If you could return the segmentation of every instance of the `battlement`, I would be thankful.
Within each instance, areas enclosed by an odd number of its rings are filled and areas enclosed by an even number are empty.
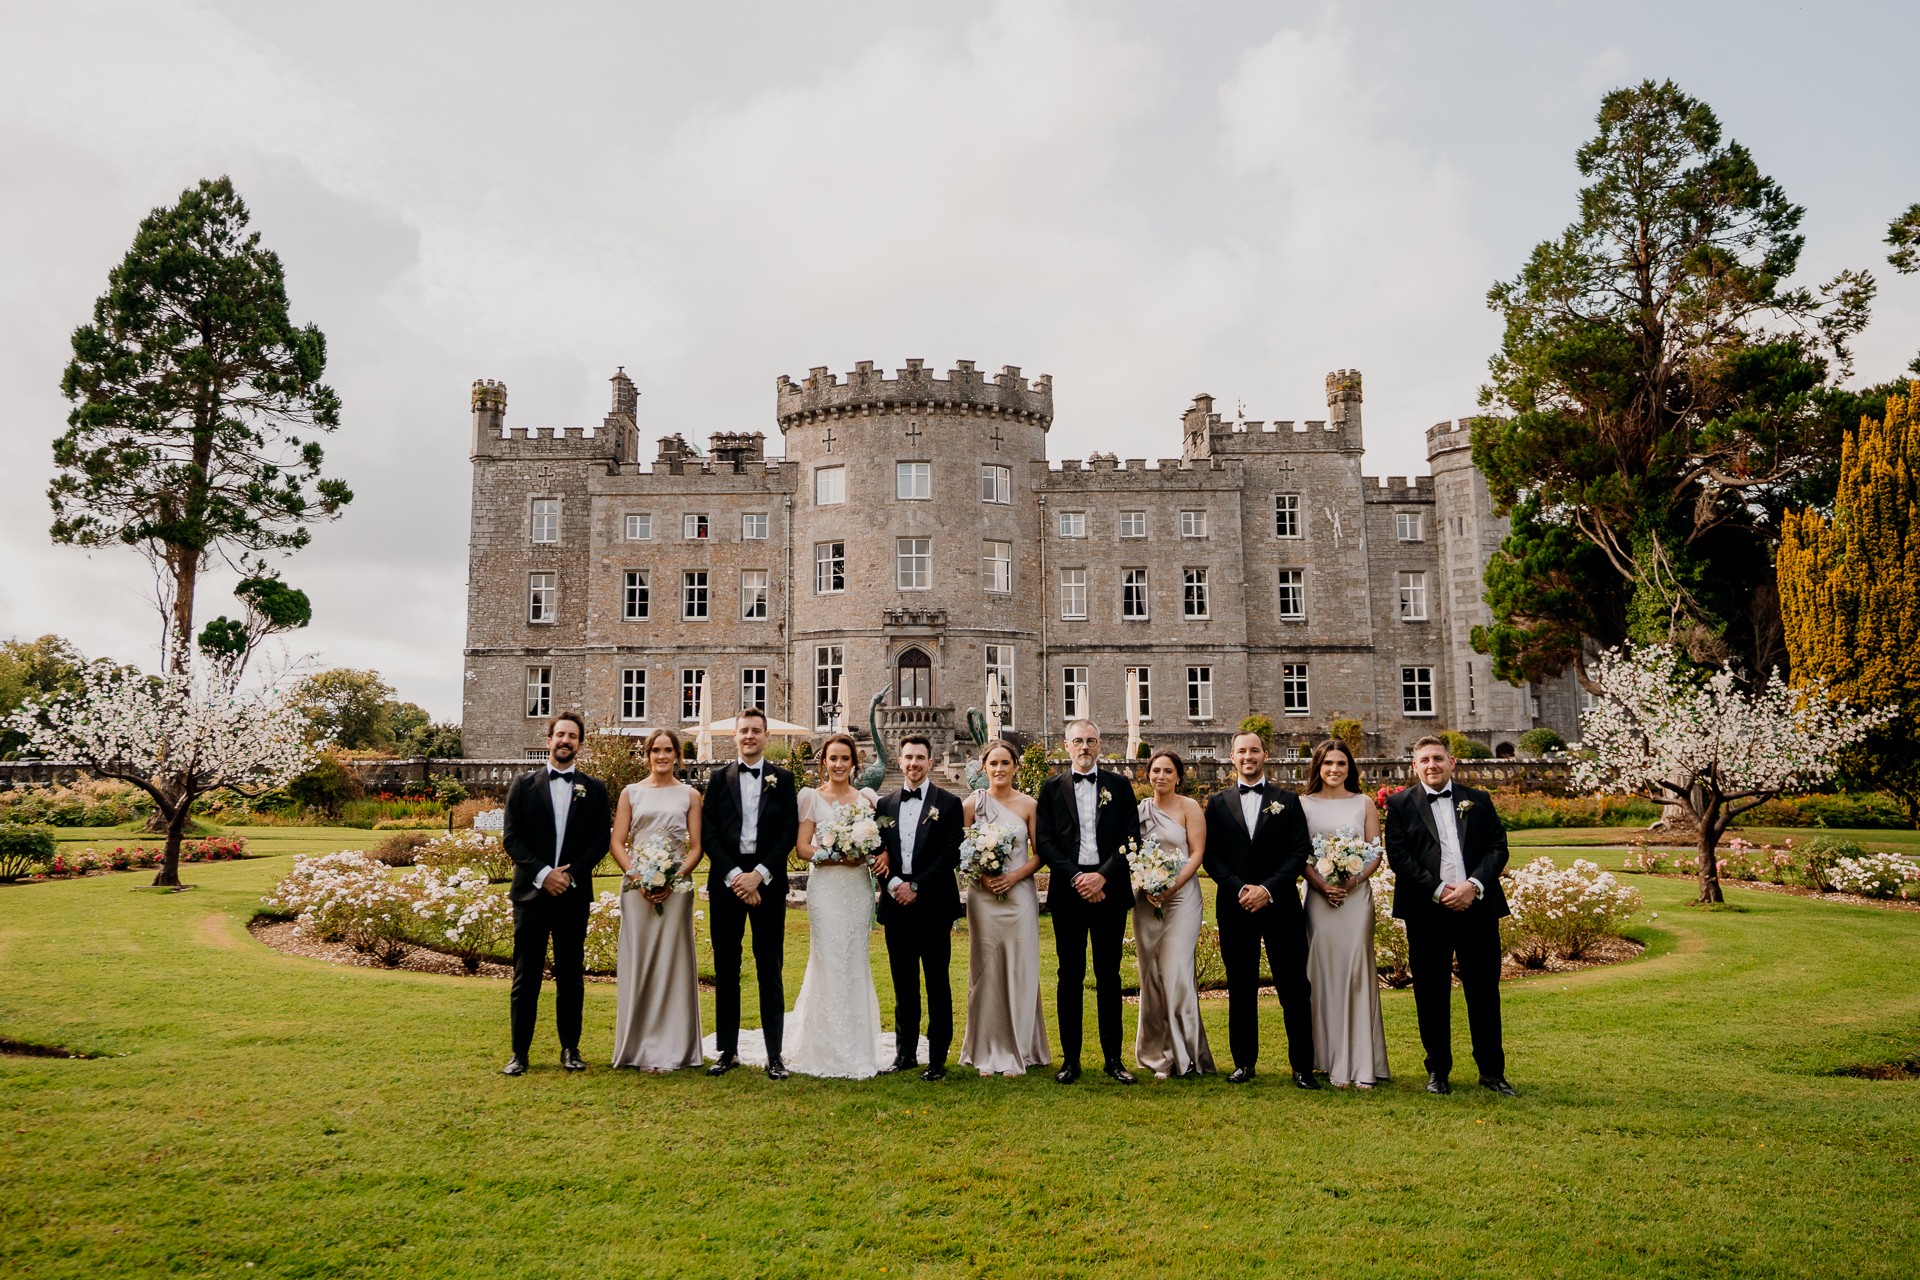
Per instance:
[[[1477,419],[1463,418],[1453,422],[1442,420],[1426,430],[1427,454],[1430,461],[1439,455],[1456,450],[1468,449],[1471,445],[1471,427]]]
[[[1095,453],[1087,459],[1062,459],[1052,464],[1039,480],[1038,487],[1041,492],[1097,491],[1123,493],[1170,488],[1191,489],[1239,489],[1244,483],[1244,465],[1237,459],[1213,458],[1197,459],[1161,458],[1151,467],[1146,459],[1121,460],[1111,453]]]
[[[974,368],[974,361],[960,360],[945,380],[935,377],[921,359],[912,359],[890,380],[869,361],[859,361],[843,383],[822,366],[813,368],[801,383],[781,374],[776,382],[777,420],[782,432],[804,422],[854,414],[931,413],[994,415],[1032,421],[1046,430],[1053,418],[1051,374],[1028,381],[1017,366],[1004,366],[1001,373],[990,378]]]
[[[1386,503],[1433,502],[1435,494],[1433,476],[1381,477],[1361,476],[1363,499],[1369,503]]]

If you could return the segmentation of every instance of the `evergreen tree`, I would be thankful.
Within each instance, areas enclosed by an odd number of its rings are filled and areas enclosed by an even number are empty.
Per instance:
[[[262,552],[295,550],[308,542],[310,521],[335,517],[353,495],[342,481],[321,478],[322,449],[315,437],[338,427],[340,402],[324,382],[325,338],[315,326],[291,323],[281,261],[248,229],[249,213],[228,179],[206,180],[142,221],[131,248],[94,306],[93,321],[76,329],[61,389],[75,406],[53,450],[57,471],[50,490],[55,543],[92,547],[119,544],[138,548],[153,562],[163,622],[162,658],[171,673],[189,670],[197,579],[214,553],[235,557],[242,571],[260,575]]]
[[[1898,717],[1874,730],[1857,751],[1859,779],[1901,796],[1915,825],[1920,825],[1920,382],[1913,382],[1906,395],[1889,397],[1883,422],[1865,418],[1843,444],[1839,493],[1830,518],[1813,509],[1788,513],[1779,555],[1778,577],[1787,640],[1797,681],[1824,680],[1832,690],[1857,705],[1894,706]]]

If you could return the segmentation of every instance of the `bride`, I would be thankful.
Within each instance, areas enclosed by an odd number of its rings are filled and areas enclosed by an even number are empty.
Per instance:
[[[871,971],[870,944],[874,905],[874,883],[866,862],[814,862],[816,831],[834,819],[837,807],[873,810],[875,792],[855,788],[849,781],[858,757],[852,738],[838,733],[826,739],[821,752],[823,783],[800,792],[797,848],[810,865],[807,895],[809,954],[802,986],[787,1022],[785,1061],[790,1070],[807,1075],[846,1078],[870,1078],[891,1060]]]

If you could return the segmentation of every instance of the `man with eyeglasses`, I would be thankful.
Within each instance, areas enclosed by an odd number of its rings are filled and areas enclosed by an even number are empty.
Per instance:
[[[1058,985],[1057,1010],[1063,1066],[1054,1078],[1064,1085],[1080,1078],[1086,960],[1091,945],[1096,983],[1096,1009],[1105,1074],[1124,1085],[1136,1082],[1122,1063],[1122,998],[1119,971],[1128,913],[1133,902],[1127,846],[1139,837],[1139,816],[1130,779],[1120,773],[1098,769],[1100,734],[1093,722],[1081,719],[1066,727],[1071,770],[1046,780],[1037,798],[1036,847],[1050,874],[1047,902],[1056,937]]]

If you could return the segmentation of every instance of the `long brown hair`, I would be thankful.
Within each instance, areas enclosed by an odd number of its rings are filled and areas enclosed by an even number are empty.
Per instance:
[[[654,742],[663,735],[672,743],[676,759],[675,776],[678,776],[683,750],[681,739],[677,733],[670,728],[660,727],[648,733],[642,744],[640,752],[641,761],[648,777],[652,774],[651,758],[651,748]]]
[[[860,752],[854,739],[846,733],[833,733],[825,738],[821,743],[816,757],[819,762],[819,785],[825,785],[831,782],[831,777],[826,768],[826,759],[829,749],[836,744],[844,744],[850,752],[851,764],[848,781],[849,786],[855,786],[854,774],[858,771],[860,760]]]
[[[1350,746],[1341,739],[1331,738],[1320,743],[1314,750],[1311,759],[1307,784],[1301,794],[1310,795],[1323,790],[1321,767],[1329,752],[1337,751],[1345,756],[1348,767],[1346,783],[1348,790],[1362,795],[1357,761]]]
[[[1020,764],[1020,755],[1011,742],[1002,738],[996,738],[985,744],[980,752],[979,759],[983,768],[990,755],[997,749],[1004,748],[1008,753],[1012,762],[1017,769]]]

